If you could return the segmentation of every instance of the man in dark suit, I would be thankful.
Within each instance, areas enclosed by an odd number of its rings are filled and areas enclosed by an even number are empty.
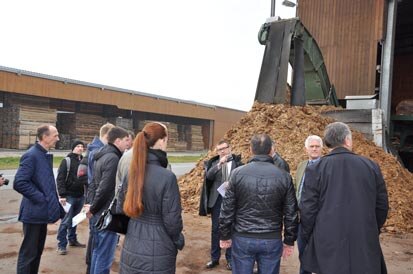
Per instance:
[[[242,164],[241,162],[240,155],[235,155],[231,153],[231,149],[229,144],[225,139],[218,142],[216,149],[217,155],[205,163],[205,178],[201,196],[200,210],[199,213],[202,216],[206,216],[209,212],[211,215],[212,224],[211,239],[211,260],[205,265],[209,270],[219,265],[219,261],[221,253],[219,227],[219,218],[222,200],[222,198],[217,189],[224,183],[228,182],[231,171]],[[227,261],[226,269],[232,270],[231,259],[231,250],[230,248],[226,250],[225,256]]]
[[[317,162],[320,158],[322,153],[323,143],[322,139],[316,135],[311,135],[306,138],[305,143],[305,150],[308,156],[308,160],[303,161],[298,165],[295,177],[295,182],[294,180],[297,200],[298,204],[300,201],[301,194],[304,183],[305,178],[304,173],[307,167],[308,166],[313,164]],[[299,224],[299,231],[297,239],[297,243],[298,249],[300,256],[304,251],[304,245],[302,240],[300,232],[301,228]],[[306,271],[300,266],[299,274],[311,274],[311,272]]]
[[[370,159],[360,156],[352,152],[352,137],[350,129],[346,124],[338,122],[327,125],[324,135],[324,143],[331,149],[330,153],[323,157],[316,163],[307,167],[305,174],[305,181],[302,192],[300,204],[301,220],[301,236],[306,246],[301,257],[301,265],[304,270],[318,274],[377,273],[386,273],[384,261],[379,240],[380,229],[385,222],[388,211],[388,196],[384,180],[378,165]]]

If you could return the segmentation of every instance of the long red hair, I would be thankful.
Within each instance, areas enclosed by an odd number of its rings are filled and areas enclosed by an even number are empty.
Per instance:
[[[139,217],[143,212],[144,208],[142,200],[145,176],[145,172],[148,152],[148,149],[153,146],[160,139],[167,137],[167,130],[165,125],[157,122],[152,122],[147,124],[146,124],[142,131],[138,133],[133,144],[133,154],[129,169],[128,180],[128,186],[123,208],[126,215],[130,217]]]

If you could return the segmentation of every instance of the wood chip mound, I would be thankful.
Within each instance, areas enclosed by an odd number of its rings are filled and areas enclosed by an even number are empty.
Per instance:
[[[298,163],[307,158],[304,148],[304,142],[308,135],[318,135],[322,137],[325,127],[334,120],[321,114],[323,112],[336,109],[330,106],[307,106],[301,107],[278,104],[264,104],[256,102],[248,113],[225,134],[224,138],[230,142],[233,153],[242,155],[242,159],[245,164],[251,156],[249,149],[249,143],[252,136],[257,133],[267,133],[276,143],[278,152],[287,161],[294,176]],[[389,215],[384,228],[385,231],[402,233],[407,232],[413,232],[413,175],[399,163],[395,157],[365,138],[362,134],[356,131],[352,131],[353,137],[353,151],[358,154],[369,158],[378,163],[385,179],[389,195],[390,207]],[[180,178],[179,182],[184,210],[196,214],[199,207],[200,191],[202,186],[204,173],[204,162],[215,155],[214,151],[209,151],[196,165],[190,172]],[[326,147],[322,153],[328,154]]]

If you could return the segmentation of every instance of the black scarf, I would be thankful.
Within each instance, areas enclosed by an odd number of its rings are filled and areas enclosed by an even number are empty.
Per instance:
[[[148,153],[155,155],[162,167],[166,168],[168,165],[167,153],[165,151],[158,149],[153,149],[149,148]]]

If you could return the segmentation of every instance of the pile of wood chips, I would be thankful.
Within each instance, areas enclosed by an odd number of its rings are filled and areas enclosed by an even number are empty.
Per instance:
[[[293,107],[286,105],[261,104],[256,102],[247,114],[225,134],[224,138],[230,142],[233,153],[242,155],[242,159],[245,164],[251,156],[249,149],[249,143],[252,136],[257,133],[268,133],[276,143],[278,153],[288,162],[293,178],[298,164],[307,157],[304,148],[304,142],[307,136],[315,134],[322,137],[326,125],[335,121],[330,118],[322,116],[322,112],[334,109],[334,107],[323,106],[319,107],[310,106],[300,107]],[[353,152],[368,157],[379,164],[384,177],[389,195],[390,211],[384,229],[389,232],[413,232],[413,174],[403,167],[394,156],[385,152],[358,132],[353,131]],[[214,151],[209,151],[207,155],[198,161],[195,168],[180,178],[179,182],[184,210],[195,214],[198,213],[200,193],[204,176],[204,161],[215,155]],[[328,153],[326,147],[322,153]]]

